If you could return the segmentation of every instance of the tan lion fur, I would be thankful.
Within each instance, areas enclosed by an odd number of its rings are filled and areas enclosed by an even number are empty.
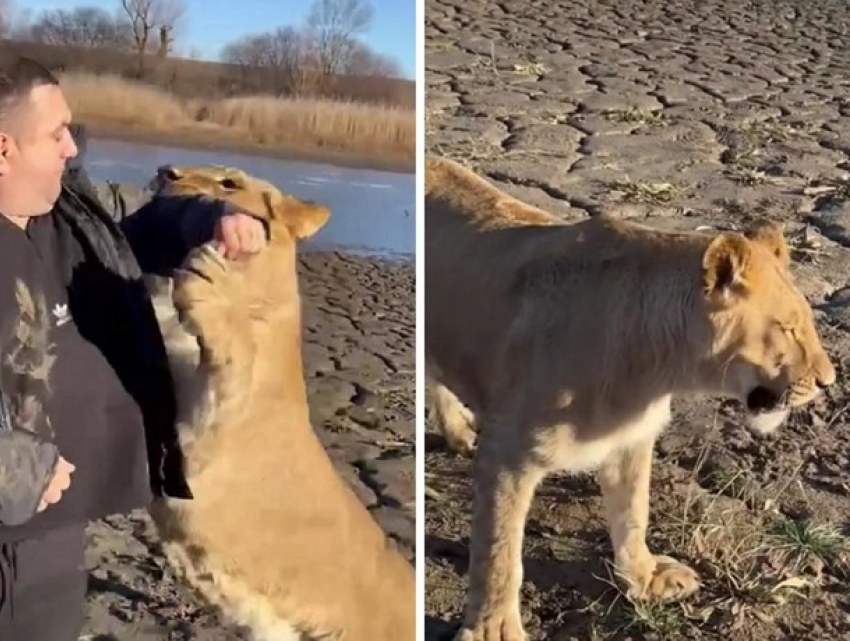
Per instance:
[[[163,167],[156,182],[159,197],[198,193],[228,200],[269,223],[270,245],[248,261],[230,263],[210,243],[193,252],[173,279],[173,299],[179,323],[160,296],[171,288],[155,289],[157,312],[169,352],[178,393],[180,441],[186,452],[189,482],[194,500],[158,500],[150,511],[163,540],[167,557],[183,578],[236,621],[250,628],[257,640],[343,639],[347,641],[412,641],[415,637],[415,582],[413,570],[336,471],[311,427],[302,365],[300,301],[296,268],[296,241],[314,234],[328,220],[328,209],[282,194],[273,186],[237,170],[218,167]]]
[[[616,568],[634,598],[682,598],[699,588],[697,573],[670,557],[653,555],[646,543],[653,444],[669,420],[672,395],[710,394],[752,401],[751,428],[764,433],[776,428],[790,409],[808,403],[821,387],[834,383],[836,373],[819,340],[810,306],[794,284],[783,234],[776,225],[762,225],[747,235],[664,232],[601,216],[570,224],[516,200],[453,161],[426,159],[425,234],[425,360],[441,427],[451,447],[474,452],[475,503],[472,523],[468,597],[463,625],[456,638],[465,641],[517,641],[525,638],[520,616],[519,591],[523,573],[521,549],[526,516],[537,485],[549,472],[598,470]]]

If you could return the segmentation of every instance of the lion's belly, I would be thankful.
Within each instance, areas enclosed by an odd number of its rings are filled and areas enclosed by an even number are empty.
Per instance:
[[[165,538],[163,546],[166,555],[172,565],[185,581],[198,591],[211,603],[219,607],[226,617],[250,629],[253,641],[305,641],[305,637],[288,621],[281,617],[278,610],[271,600],[227,571],[226,557],[220,559],[215,552],[211,552],[190,535],[185,540]]]
[[[669,423],[671,415],[671,396],[666,396],[650,404],[640,415],[597,437],[577,438],[578,430],[573,426],[563,426],[557,430],[557,436],[544,446],[547,459],[553,470],[575,473],[582,473],[596,470],[606,459],[616,452],[628,449],[648,439],[655,439]],[[584,434],[593,434],[589,426],[585,426]]]
[[[215,482],[215,477],[224,478],[219,456],[200,474],[189,479],[196,498],[191,501],[158,498],[151,507],[150,513],[160,535],[166,556],[178,575],[212,604],[219,607],[229,620],[250,630],[252,641],[307,641],[305,637],[288,618],[295,606],[289,599],[286,572],[277,570],[281,565],[281,559],[273,555],[277,537],[286,543],[284,536],[275,526],[266,531],[257,527],[256,505],[252,509],[243,495],[229,496],[230,491],[239,492],[230,485],[226,491],[221,490],[222,482]],[[223,484],[234,479],[228,477]]]

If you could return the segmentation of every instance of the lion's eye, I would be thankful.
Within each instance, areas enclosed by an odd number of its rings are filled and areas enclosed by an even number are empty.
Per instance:
[[[779,330],[785,335],[790,338],[794,338],[796,335],[795,330],[793,326],[779,323],[777,323]]]
[[[220,181],[220,185],[224,188],[229,190],[233,190],[238,188],[238,184],[233,179],[229,178],[225,178]]]

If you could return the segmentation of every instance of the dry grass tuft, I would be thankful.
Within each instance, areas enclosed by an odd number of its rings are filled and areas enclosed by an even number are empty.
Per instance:
[[[626,108],[612,109],[605,112],[606,118],[613,122],[638,124],[648,126],[659,126],[667,124],[663,113],[639,106],[634,106]]]
[[[609,187],[619,194],[620,198],[625,202],[660,204],[668,203],[684,195],[687,191],[683,185],[669,182],[651,182],[640,180],[626,179],[610,182]]]
[[[223,126],[247,131],[260,142],[272,144],[309,141],[321,148],[332,148],[350,150],[388,150],[399,154],[413,149],[415,144],[415,119],[411,111],[394,108],[377,108],[369,105],[321,100],[299,99],[286,100],[260,96],[227,99],[194,105],[196,117]]]
[[[76,119],[98,121],[105,121],[152,129],[159,131],[182,126],[187,123],[187,112],[181,100],[153,86],[138,82],[128,81],[116,76],[102,76],[80,73],[67,73],[60,78],[61,84]]]
[[[829,575],[846,576],[850,559],[850,542],[838,526],[805,517],[790,516],[779,509],[781,497],[797,477],[799,470],[779,487],[767,491],[745,470],[727,466],[709,471],[701,471],[702,461],[698,461],[694,474],[700,484],[693,483],[685,496],[678,495],[670,507],[657,515],[652,544],[697,569],[703,586],[698,595],[680,602],[633,601],[626,596],[609,562],[609,577],[597,577],[613,588],[587,607],[587,612],[606,621],[609,634],[636,633],[647,639],[691,638],[690,633],[728,634],[794,616],[794,611],[816,596]]]

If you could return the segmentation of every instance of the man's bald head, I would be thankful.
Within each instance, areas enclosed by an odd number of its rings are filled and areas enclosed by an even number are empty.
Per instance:
[[[45,67],[30,58],[17,57],[5,64],[0,64],[0,128],[14,118],[29,98],[32,91],[38,87],[51,85],[58,86],[60,81]]]
[[[68,128],[71,123],[72,114],[56,77],[42,65],[30,59],[20,58],[0,64],[0,213],[20,226],[24,226],[28,218],[49,213],[61,193],[61,180],[68,161],[78,153]]]

